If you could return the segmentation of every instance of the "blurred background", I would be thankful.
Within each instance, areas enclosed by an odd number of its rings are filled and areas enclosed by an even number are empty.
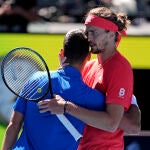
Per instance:
[[[47,24],[52,22],[67,23],[81,23],[84,21],[84,17],[88,10],[91,8],[98,6],[106,6],[116,10],[117,11],[121,11],[127,14],[132,21],[132,25],[137,26],[141,25],[142,23],[149,22],[150,20],[150,0],[95,0],[0,0],[0,32],[35,32],[31,27],[31,23],[35,25],[41,25],[41,23],[45,25],[45,28],[50,24]],[[44,32],[50,32],[49,30],[43,29],[43,31]],[[39,28],[39,31],[35,31],[38,32],[42,32]]]
[[[40,52],[45,58],[48,62],[52,62],[52,69],[57,69],[58,65],[57,55],[59,50],[62,46],[63,37],[65,33],[74,28],[84,28],[84,18],[89,9],[99,6],[106,6],[111,8],[116,11],[120,11],[126,13],[131,21],[131,24],[127,32],[128,38],[123,37],[119,50],[128,58],[132,65],[134,74],[135,81],[134,86],[134,93],[137,97],[138,103],[142,113],[142,133],[138,136],[125,136],[125,140],[126,150],[149,150],[150,144],[150,122],[148,121],[149,117],[150,109],[149,110],[150,103],[149,99],[150,71],[150,0],[0,0],[0,64],[3,57],[7,52],[13,48],[20,46],[24,46],[33,48]],[[0,90],[0,145],[5,130],[9,120],[13,104],[16,98],[6,87],[3,82],[0,75],[0,83],[1,81]],[[45,51],[40,50],[44,49]]]

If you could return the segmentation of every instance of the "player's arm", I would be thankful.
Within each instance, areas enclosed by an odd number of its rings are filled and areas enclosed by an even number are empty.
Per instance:
[[[99,129],[111,132],[115,132],[118,127],[124,112],[124,110],[123,106],[115,104],[107,104],[106,106],[106,110],[104,111],[97,111],[86,109],[82,107],[76,106],[73,104],[69,102],[68,101],[68,105],[66,109],[66,112],[76,117],[84,122],[89,125]]]
[[[120,128],[120,129],[124,130],[127,134],[139,134],[139,133],[141,129],[141,112],[138,106],[137,101],[135,96],[133,94],[132,98],[131,105],[128,111],[129,112],[125,112],[123,117],[119,126]]]
[[[64,113],[64,109],[66,114],[67,113],[81,120],[85,123],[89,125],[97,128],[100,129],[111,132],[114,132],[118,127],[124,112],[124,110],[123,106],[115,104],[107,104],[106,109],[106,111],[96,111],[87,109],[79,106],[73,103],[68,101],[66,104],[66,102],[63,98],[57,95],[56,96],[56,97],[52,99],[48,100],[40,101],[38,104],[38,106],[41,112],[51,111],[52,114],[60,114]]]
[[[11,118],[6,130],[3,141],[2,146],[2,150],[11,150],[16,141],[18,137],[18,135],[22,126],[23,116],[22,114],[16,111],[13,111]]]

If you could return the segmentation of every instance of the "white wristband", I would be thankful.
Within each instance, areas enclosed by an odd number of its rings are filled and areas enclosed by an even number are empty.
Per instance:
[[[133,95],[132,96],[131,104],[133,104],[137,106],[138,106],[136,97]]]

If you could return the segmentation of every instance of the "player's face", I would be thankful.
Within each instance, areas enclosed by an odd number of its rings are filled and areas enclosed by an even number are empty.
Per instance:
[[[86,26],[86,31],[89,43],[91,48],[91,52],[94,54],[98,54],[103,52],[104,51],[109,39],[108,39],[106,30],[96,27],[92,26]]]

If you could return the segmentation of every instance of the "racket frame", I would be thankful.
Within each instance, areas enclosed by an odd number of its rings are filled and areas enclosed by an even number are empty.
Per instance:
[[[1,75],[4,82],[8,89],[17,96],[26,100],[37,102],[41,99],[44,98],[45,94],[46,95],[49,91],[52,99],[53,98],[53,94],[51,82],[51,78],[49,69],[44,59],[39,53],[34,50],[30,48],[24,47],[18,47],[13,49],[5,55],[2,61],[1,66]],[[19,49],[23,49],[29,51],[30,51],[39,57],[43,64],[44,64],[48,77],[48,85],[49,89],[44,93],[44,95],[39,98],[38,98],[35,100],[31,100],[18,94],[13,90],[10,88],[6,81],[4,73],[4,68],[5,68],[4,66],[7,59],[9,57],[12,55],[13,56],[12,54],[16,52],[15,51],[21,50]]]

